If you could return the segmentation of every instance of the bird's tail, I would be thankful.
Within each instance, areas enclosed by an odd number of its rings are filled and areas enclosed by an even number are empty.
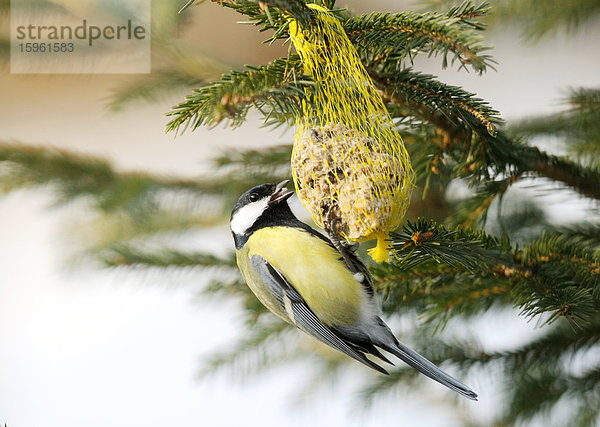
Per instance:
[[[476,401],[478,396],[475,392],[468,387],[452,377],[440,369],[431,362],[413,350],[401,343],[395,340],[395,345],[386,345],[381,347],[399,358],[412,367],[416,369],[425,375],[434,380],[469,399]]]

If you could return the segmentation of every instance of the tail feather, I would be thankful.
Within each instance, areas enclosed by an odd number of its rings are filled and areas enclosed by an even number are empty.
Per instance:
[[[452,377],[440,369],[431,362],[413,350],[396,340],[395,346],[387,345],[382,347],[425,375],[434,380],[471,400],[477,401],[477,394],[467,386]]]

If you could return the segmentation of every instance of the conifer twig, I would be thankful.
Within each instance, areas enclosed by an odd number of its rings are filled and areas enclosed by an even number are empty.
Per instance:
[[[434,54],[443,54],[443,67],[448,66],[447,53],[452,52],[454,56],[452,61],[457,60],[461,67],[470,66],[476,71],[482,73],[494,62],[489,55],[480,53],[490,48],[482,45],[483,38],[474,29],[461,25],[462,19],[440,14],[430,13],[421,14],[413,12],[395,14],[385,13],[375,13],[358,17],[351,17],[344,22],[344,27],[348,36],[363,58],[377,59],[385,67],[398,67],[398,61],[407,58],[411,61],[417,53]],[[477,26],[471,21],[472,26]]]

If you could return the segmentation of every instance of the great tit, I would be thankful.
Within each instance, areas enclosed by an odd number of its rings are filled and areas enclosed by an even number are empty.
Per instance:
[[[243,277],[252,291],[265,307],[282,319],[337,350],[384,374],[389,372],[365,356],[371,354],[386,362],[392,364],[376,347],[395,355],[409,365],[434,380],[472,400],[477,400],[477,394],[465,385],[453,378],[413,350],[398,341],[382,319],[375,297],[371,276],[365,266],[352,251],[346,251],[346,258],[342,257],[330,240],[296,218],[286,200],[294,193],[286,190],[287,180],[277,184],[263,184],[246,191],[235,204],[231,214],[230,225],[235,244],[237,263]]]

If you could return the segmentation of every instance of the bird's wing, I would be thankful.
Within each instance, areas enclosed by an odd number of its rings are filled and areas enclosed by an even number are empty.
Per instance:
[[[346,248],[346,254],[351,265],[349,269],[360,273],[362,277],[356,277],[370,297],[374,297],[374,290],[371,276],[367,268],[364,264],[358,257],[356,254],[356,248],[348,247]],[[301,221],[297,220],[297,222],[294,222],[294,227],[299,228],[323,241],[332,248],[338,251],[338,250],[329,238],[328,238]],[[340,261],[345,261],[340,253]]]
[[[264,258],[258,255],[253,255],[250,259],[250,264],[265,284],[270,290],[272,294],[286,311],[290,319],[299,328],[323,342],[341,352],[384,374],[388,374],[388,372],[378,365],[366,357],[364,353],[359,350],[353,344],[334,332],[332,329],[323,324],[311,310],[302,297],[283,275]]]

